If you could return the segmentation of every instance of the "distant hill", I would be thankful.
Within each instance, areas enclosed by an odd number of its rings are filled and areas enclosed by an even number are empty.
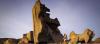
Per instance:
[[[17,44],[19,40],[20,39],[8,38],[0,38],[0,44],[1,44],[5,43],[3,42],[9,39],[13,40],[13,42],[15,42]]]

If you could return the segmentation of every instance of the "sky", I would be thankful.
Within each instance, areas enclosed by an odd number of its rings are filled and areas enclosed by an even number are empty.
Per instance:
[[[41,0],[41,2],[47,6],[50,10],[50,16],[51,18],[55,18],[57,17],[61,25],[61,26],[58,27],[60,31],[62,34],[66,33],[69,38],[69,35],[72,30],[73,31],[78,34],[79,34],[83,33],[86,28],[89,28],[94,31],[95,35],[95,39],[96,38],[100,37],[100,31],[99,33],[100,29],[100,0]],[[28,32],[33,30],[32,27],[32,8],[35,3],[35,0],[0,0],[0,38],[18,38],[22,37],[22,35]]]

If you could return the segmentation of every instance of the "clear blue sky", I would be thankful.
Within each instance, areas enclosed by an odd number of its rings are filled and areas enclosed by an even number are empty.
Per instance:
[[[62,34],[65,33],[68,35],[68,38],[71,31],[75,31],[77,33],[81,33],[85,30],[83,29],[90,28],[94,31],[96,35],[95,34],[95,38],[100,37],[100,31],[99,33],[100,29],[100,1],[98,0],[41,0],[41,2],[47,6],[49,9],[50,7],[51,13],[50,11],[51,16],[49,17],[54,18],[56,18],[57,17],[60,22],[61,26],[59,26],[59,28]],[[4,37],[11,38],[18,38],[22,37],[22,34],[26,33],[32,30],[32,6],[33,6],[35,1],[33,0],[0,0],[0,38],[6,38]]]

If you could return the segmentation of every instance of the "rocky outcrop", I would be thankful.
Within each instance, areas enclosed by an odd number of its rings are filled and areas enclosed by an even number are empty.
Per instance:
[[[0,38],[0,44],[3,44],[7,41],[14,42],[12,43],[17,44],[19,41],[19,39],[9,38]]]
[[[34,42],[45,43],[50,43],[57,42],[61,42],[63,39],[63,37],[58,28],[59,25],[60,27],[60,24],[57,18],[53,19],[50,18],[50,14],[46,12],[50,12],[50,9],[45,6],[45,5],[40,2],[40,0],[37,0],[32,10],[33,16],[34,30],[33,34],[34,32]]]

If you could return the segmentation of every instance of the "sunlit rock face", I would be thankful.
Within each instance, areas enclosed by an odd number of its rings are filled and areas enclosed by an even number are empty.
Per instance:
[[[24,34],[23,38],[20,39],[18,43],[19,44],[29,44],[29,41],[26,35],[27,34]]]
[[[34,42],[35,44],[38,43],[38,35],[41,31],[42,30],[42,26],[41,19],[40,20],[39,15],[41,10],[40,6],[41,6],[40,0],[36,0],[36,2],[32,9],[33,21],[34,23],[33,27],[34,25],[34,35],[33,33],[34,37]]]
[[[13,44],[13,41],[10,39],[9,39],[5,41],[4,44]]]
[[[59,25],[60,27],[60,24],[57,18],[53,19],[50,18],[50,14],[46,12],[50,12],[50,9],[45,6],[45,5],[40,2],[40,0],[37,0],[33,8],[32,7],[33,21],[34,25],[33,23],[34,29],[34,33],[33,31],[34,35],[33,33],[34,39],[34,43],[52,43],[57,42],[55,43],[60,42],[63,40],[63,37],[58,28]]]
[[[17,44],[19,41],[19,39],[9,38],[0,38],[0,44]]]
[[[72,44],[76,44],[80,42],[81,43],[91,43],[92,40],[95,35],[93,31],[91,29],[87,29],[81,34],[76,34],[73,30],[70,34],[70,43]]]

